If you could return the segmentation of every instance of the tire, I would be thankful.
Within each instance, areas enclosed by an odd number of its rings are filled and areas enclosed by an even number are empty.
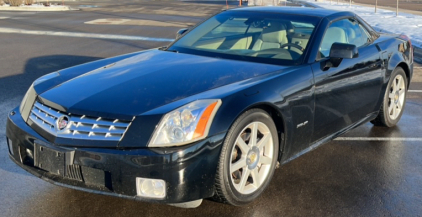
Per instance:
[[[407,91],[407,79],[406,75],[404,71],[401,67],[397,67],[393,72],[390,78],[390,80],[386,89],[381,107],[378,116],[370,122],[377,126],[392,127],[396,125],[400,119],[403,113],[405,107]]]
[[[266,188],[269,184],[275,169],[279,152],[279,144],[276,126],[268,113],[260,109],[251,109],[242,114],[233,124],[229,130],[223,144],[217,169],[214,200],[225,203],[237,206],[243,205],[252,201],[260,195]],[[252,138],[256,138],[255,143]],[[255,137],[254,132],[257,132]]]

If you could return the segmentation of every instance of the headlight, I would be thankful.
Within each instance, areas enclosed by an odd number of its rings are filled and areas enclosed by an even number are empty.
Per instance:
[[[209,128],[216,113],[221,104],[221,100],[217,99],[209,99],[205,100],[198,100],[181,107],[165,115],[156,129],[148,146],[151,147],[163,147],[184,145],[204,138],[208,135]]]

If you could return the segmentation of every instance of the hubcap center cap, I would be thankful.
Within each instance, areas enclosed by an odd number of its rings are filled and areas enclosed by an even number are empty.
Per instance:
[[[253,147],[248,153],[246,159],[246,163],[249,169],[251,170],[256,168],[258,164],[260,156],[260,152],[258,147]]]
[[[398,104],[399,98],[399,91],[396,91],[395,95],[394,96],[394,100],[395,104]]]

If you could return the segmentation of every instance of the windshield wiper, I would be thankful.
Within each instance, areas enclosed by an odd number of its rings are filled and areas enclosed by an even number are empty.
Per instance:
[[[166,49],[169,47],[166,46],[162,46],[164,47],[159,47],[158,50],[166,51],[178,53],[180,52],[176,50],[172,50]]]
[[[179,51],[175,50],[168,50],[170,49],[166,50],[167,51],[177,53],[179,53]]]

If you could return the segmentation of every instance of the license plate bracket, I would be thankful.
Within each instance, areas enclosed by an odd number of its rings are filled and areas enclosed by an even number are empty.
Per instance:
[[[65,153],[61,151],[51,148],[45,146],[37,143],[35,143],[34,146],[34,166],[49,172],[57,175],[64,176],[65,172]]]

